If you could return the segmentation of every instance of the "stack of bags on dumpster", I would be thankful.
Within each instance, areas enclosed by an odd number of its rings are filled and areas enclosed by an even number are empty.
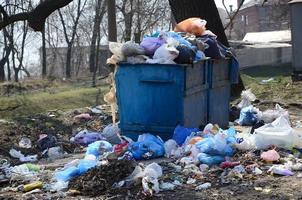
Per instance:
[[[172,64],[190,64],[196,61],[204,60],[208,57],[215,59],[221,59],[231,55],[231,51],[218,42],[216,35],[205,28],[207,23],[205,20],[198,18],[189,18],[176,25],[174,31],[164,32],[156,32],[150,35],[145,35],[141,43],[139,44],[129,41],[125,43],[109,43],[109,48],[114,55],[106,61],[109,64],[116,64],[123,61],[133,64],[142,63]]]

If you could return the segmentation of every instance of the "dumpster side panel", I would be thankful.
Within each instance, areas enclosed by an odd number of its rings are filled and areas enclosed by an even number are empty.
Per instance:
[[[183,125],[187,127],[198,127],[207,123],[207,92],[208,88],[207,77],[207,62],[199,62],[190,67],[186,67],[186,86],[184,104],[184,120]]]
[[[229,59],[225,60],[213,60],[209,61],[209,71],[208,75],[209,82],[208,101],[208,119],[209,123],[218,124],[225,129],[229,124],[229,114],[230,92],[231,89],[230,84],[230,69],[231,63]]]
[[[148,132],[153,133],[160,132],[169,134],[170,136],[177,124],[180,124],[183,120],[183,109],[184,77],[184,67],[180,66],[162,65],[151,65],[145,64],[139,65],[121,64],[116,75],[117,93],[120,117],[120,126],[123,132],[138,132],[143,133]]]

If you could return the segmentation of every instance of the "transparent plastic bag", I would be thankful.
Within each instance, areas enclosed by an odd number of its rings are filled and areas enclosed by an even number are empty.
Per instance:
[[[277,119],[278,117],[283,116],[289,121],[289,115],[288,111],[284,109],[278,104],[277,103],[274,110],[267,110],[263,112],[259,112],[258,115],[259,120],[263,120],[265,124],[266,123],[270,123]]]
[[[139,45],[139,44],[129,41],[127,42],[122,45],[122,49],[121,49],[123,56],[127,57],[140,55],[144,55],[145,53],[145,52],[144,48]]]
[[[269,124],[267,124],[255,130],[254,139],[255,137],[255,145],[257,149],[267,149],[268,147],[273,145],[278,147],[291,149],[294,145],[294,139],[293,130],[285,116],[281,116],[273,122]]]
[[[122,43],[114,42],[109,42],[109,50],[112,51],[110,52],[114,54],[117,62],[123,61],[124,60],[124,56],[122,52],[123,43],[122,45]]]
[[[251,101],[252,102],[256,100],[256,96],[252,93],[250,89],[246,90],[241,93],[241,98],[242,98],[241,102],[236,106],[241,109],[247,107],[251,105]]]
[[[169,158],[173,156],[173,152],[177,150],[178,146],[178,145],[175,140],[171,139],[167,141],[166,141],[164,145],[165,149],[165,155],[168,159]]]

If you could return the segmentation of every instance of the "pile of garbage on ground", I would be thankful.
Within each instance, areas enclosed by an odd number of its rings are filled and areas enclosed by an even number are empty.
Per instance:
[[[202,129],[176,126],[172,138],[164,142],[161,138],[150,133],[141,134],[136,141],[121,135],[118,124],[109,124],[100,132],[83,129],[70,138],[70,143],[80,146],[85,153],[82,158],[71,160],[60,167],[51,172],[51,177],[45,176],[46,170],[36,155],[23,155],[21,151],[10,149],[10,156],[19,159],[22,164],[12,165],[2,158],[1,165],[1,184],[7,184],[3,191],[22,192],[26,194],[47,192],[55,193],[63,191],[67,194],[89,196],[97,196],[135,188],[137,193],[144,196],[156,195],[162,191],[173,190],[179,188],[188,187],[196,191],[200,191],[219,186],[213,176],[219,176],[219,185],[243,179],[247,176],[262,176],[269,174],[284,176],[292,176],[302,169],[302,161],[299,157],[302,146],[302,131],[292,127],[288,111],[277,105],[274,109],[261,111],[251,104],[257,98],[249,91],[243,91],[242,96],[242,101],[229,112],[233,116],[237,116],[237,119],[230,123],[230,128],[223,130],[218,125],[208,124]],[[55,146],[57,141],[54,137],[42,135],[37,143],[53,161],[67,155],[60,147]],[[28,148],[32,145],[30,139],[22,138],[18,145],[24,148]],[[82,113],[74,117],[89,120],[88,113]],[[246,129],[241,127],[251,127]]]

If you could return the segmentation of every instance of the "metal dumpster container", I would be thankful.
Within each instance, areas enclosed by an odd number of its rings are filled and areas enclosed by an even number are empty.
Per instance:
[[[207,123],[207,119],[208,113],[207,109],[208,101],[208,82],[207,61],[202,61],[192,65],[164,64],[136,64],[120,63],[115,77],[120,121],[120,126],[122,134],[136,140],[140,133],[149,133],[159,135],[162,139],[166,140],[172,137],[174,130],[177,125],[182,125],[188,127],[198,127]]]
[[[226,59],[224,60],[209,60],[208,69],[208,81],[209,85],[208,96],[208,119],[209,123],[217,124],[221,127],[226,128],[229,124],[229,119],[230,99],[230,95],[231,85],[230,81],[231,59]]]

